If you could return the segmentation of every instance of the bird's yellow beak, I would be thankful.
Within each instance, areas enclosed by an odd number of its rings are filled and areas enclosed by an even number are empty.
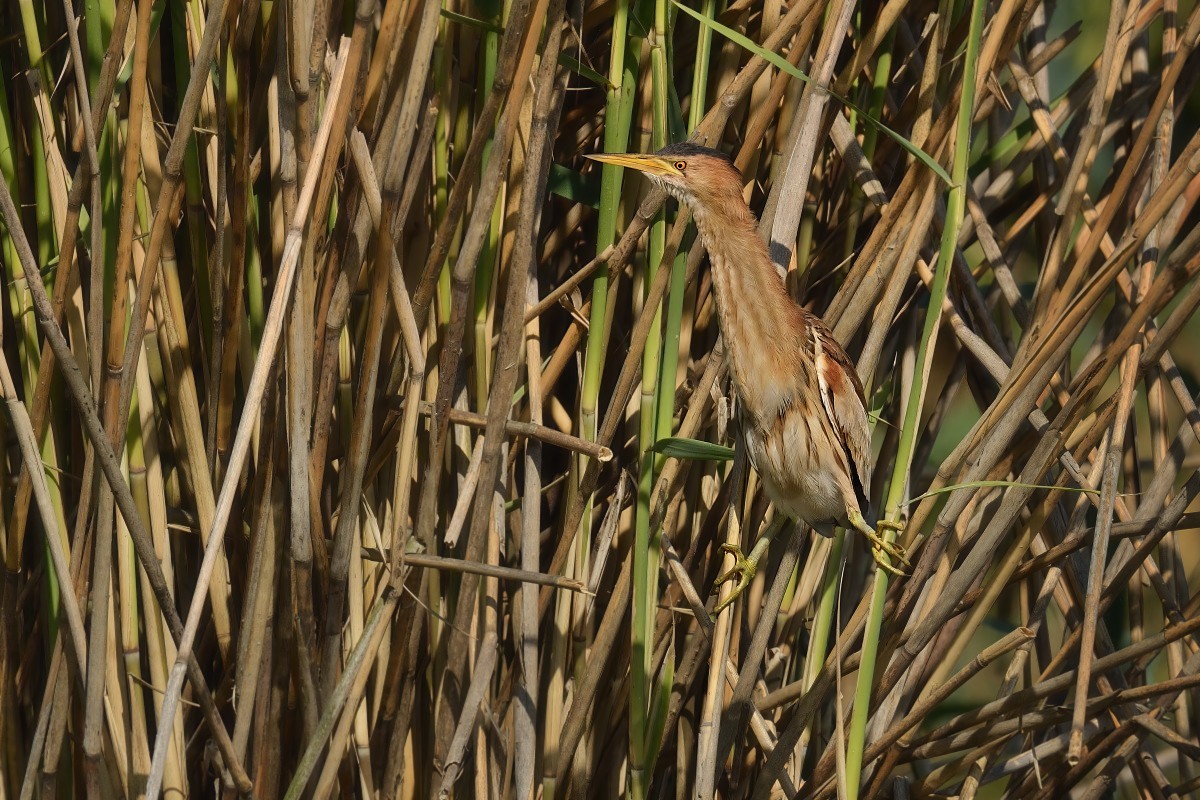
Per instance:
[[[618,166],[631,168],[650,175],[659,176],[677,176],[681,174],[674,166],[671,161],[654,155],[640,154],[597,154],[585,156],[589,159]]]

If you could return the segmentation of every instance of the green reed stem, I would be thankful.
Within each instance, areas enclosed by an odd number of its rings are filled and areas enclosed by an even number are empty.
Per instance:
[[[906,480],[915,449],[925,389],[957,241],[965,209],[967,170],[970,151],[970,139],[985,0],[972,0],[972,4],[955,138],[951,186],[948,192],[946,219],[914,372],[914,383],[908,398],[885,509],[887,520],[898,521],[907,485]],[[854,800],[858,797],[866,728],[880,636],[884,603],[889,577],[885,571],[876,569],[862,651],[862,659],[857,681],[854,707],[847,747],[847,799]],[[884,531],[884,537],[890,541],[896,538],[893,531]]]
[[[7,283],[9,306],[17,329],[16,344],[24,386],[31,387],[36,384],[40,366],[40,347],[32,299],[24,277],[18,269]],[[16,167],[12,143],[14,139],[6,88],[0,80],[0,180],[4,180],[16,195]],[[40,444],[42,458],[47,468],[47,487],[55,511],[57,531],[65,531],[66,527],[62,504],[57,455],[53,425],[47,425],[45,434]],[[46,641],[52,641],[56,630],[59,610],[59,578],[51,566],[48,572],[46,599],[49,623]],[[0,518],[0,530],[8,529],[10,538],[6,543],[4,553],[7,568],[15,574],[20,568],[23,544],[14,537],[18,526],[9,527]],[[6,264],[17,264],[17,255],[7,229],[0,233],[0,248]]]
[[[191,267],[195,277],[194,283],[200,310],[197,320],[205,352],[210,352],[214,336],[211,289],[208,264],[207,229],[199,222],[205,219],[203,191],[199,152],[193,133],[186,148],[183,167],[185,190],[185,212],[181,224],[186,228]],[[191,68],[185,15],[181,13],[171,13],[171,38],[175,46],[171,48],[175,65],[176,89],[180,98],[184,95],[191,76]]]
[[[633,96],[637,71],[636,40],[628,40],[629,0],[615,0],[608,79],[611,86],[607,92],[604,135],[604,149],[606,153],[622,153],[627,151],[633,108]],[[593,441],[597,433],[597,404],[606,346],[605,325],[608,309],[609,269],[607,263],[598,269],[592,281],[591,306],[581,397],[580,416],[582,437]],[[618,228],[623,168],[605,163],[601,169],[601,189],[597,233],[596,252],[600,253],[615,242]],[[585,527],[590,514],[585,513],[583,518]]]
[[[631,729],[630,733],[631,793],[634,798],[647,797],[658,741],[651,728],[651,717],[655,610],[657,606],[660,553],[659,532],[650,530],[651,501],[657,457],[652,449],[660,430],[660,393],[667,378],[660,370],[662,363],[662,309],[643,308],[641,313],[654,313],[654,320],[648,334],[643,356],[641,388],[639,442],[641,452],[633,554],[633,577],[634,581],[631,672]],[[654,28],[650,46],[652,88],[651,105],[652,116],[651,149],[656,151],[667,144],[667,95],[668,71],[666,45],[666,0],[656,0]],[[654,278],[654,272],[661,268],[666,245],[666,211],[661,209],[650,228],[645,287],[647,291]],[[673,395],[674,369],[672,371],[667,396]]]
[[[698,27],[695,63],[689,109],[688,132],[696,131],[707,110],[706,103],[712,49],[713,28],[701,23]],[[708,18],[715,18],[717,11],[717,0],[702,0],[701,13]]]
[[[476,407],[480,409],[486,408],[491,369],[491,332],[490,315],[493,308],[492,296],[501,237],[506,193],[502,188],[497,197],[488,232],[477,263],[474,291],[474,331],[473,388]],[[480,66],[480,91],[476,99],[481,107],[494,81],[498,57],[499,35],[494,29],[483,32],[483,55]],[[500,3],[495,0],[476,3],[482,19],[499,26],[502,21]],[[491,157],[494,136],[489,138],[484,147],[482,164],[487,164]]]
[[[804,665],[803,678],[805,690],[810,687],[823,666],[828,653],[829,636],[834,620],[845,536],[845,530],[837,529],[826,568],[811,637],[809,651]],[[868,109],[870,116],[877,119],[881,116],[890,70],[894,33],[889,33],[876,61]],[[865,196],[854,182],[850,180],[851,206],[848,218],[843,256],[847,258],[852,255],[865,203]],[[877,145],[879,129],[869,125],[865,128],[862,147],[868,161],[873,157]],[[801,226],[801,236],[805,236],[806,224],[810,217],[806,214]],[[809,254],[808,247],[798,247],[798,254],[803,253],[806,258]],[[804,742],[811,736],[811,725],[805,732]],[[856,112],[851,110],[852,119]]]
[[[663,354],[659,393],[657,437],[661,439],[672,435],[675,406],[675,382],[680,356],[680,343],[686,281],[686,266],[688,247],[685,239],[673,262],[664,333]],[[690,133],[697,128],[705,113],[712,45],[712,29],[703,25],[699,25],[687,128]],[[716,14],[716,0],[704,0],[702,8],[705,15]],[[670,40],[664,43],[667,57],[663,65],[664,79],[671,63]],[[661,468],[664,457],[659,459],[655,469]]]
[[[606,153],[622,153],[627,151],[632,118],[640,39],[629,37],[630,0],[616,0],[613,9],[603,146]],[[580,398],[580,436],[593,441],[597,437],[599,395],[607,345],[606,324],[609,314],[609,269],[606,263],[598,269],[592,281],[591,303]],[[619,222],[623,168],[605,164],[601,170],[601,188],[595,252],[601,252],[616,241]],[[584,511],[576,537],[575,566],[577,575],[588,575],[591,545],[590,527],[594,498],[590,495],[586,500]],[[586,460],[581,457],[577,460],[572,491],[578,491],[578,481],[586,466]],[[557,630],[555,635],[566,635],[565,631]],[[568,602],[567,597],[558,602]],[[569,602],[579,602],[574,597]]]

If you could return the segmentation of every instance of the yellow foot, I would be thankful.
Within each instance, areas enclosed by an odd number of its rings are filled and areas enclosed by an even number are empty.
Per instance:
[[[719,614],[736,600],[750,584],[757,572],[758,560],[753,554],[749,557],[744,556],[738,546],[727,543],[723,543],[720,547],[724,551],[733,555],[737,560],[735,565],[727,572],[717,579],[715,586],[719,586],[736,578],[737,582],[729,596],[714,609],[714,615]]]
[[[877,523],[876,529],[872,529],[861,516],[856,512],[849,515],[853,526],[867,537],[871,544],[873,557],[878,567],[893,575],[900,576],[908,574],[903,568],[893,565],[892,560],[898,562],[907,568],[911,568],[911,564],[906,557],[906,552],[903,547],[896,543],[888,541],[878,532],[884,530],[892,530],[898,533],[904,529],[903,523],[887,520],[883,520]]]
[[[886,520],[878,523],[877,529],[866,534],[871,543],[873,557],[878,567],[891,574],[901,576],[908,574],[905,568],[911,568],[911,564],[906,557],[905,549],[898,544],[886,540],[878,531],[888,529],[899,531],[903,530],[903,524]],[[899,568],[893,564],[893,560],[898,562],[904,566]]]

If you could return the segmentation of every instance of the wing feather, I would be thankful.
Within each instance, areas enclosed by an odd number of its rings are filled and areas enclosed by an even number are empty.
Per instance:
[[[843,449],[847,462],[848,471],[860,504],[860,510],[867,516],[870,512],[869,496],[872,466],[868,421],[863,388],[854,366],[827,326],[816,315],[809,315],[816,375],[822,403],[832,430]]]

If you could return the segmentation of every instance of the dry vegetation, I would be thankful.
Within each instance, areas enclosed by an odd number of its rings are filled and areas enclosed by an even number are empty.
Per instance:
[[[1200,594],[1196,593],[1197,470],[1200,140],[1188,103],[1199,74],[1200,10],[1173,0],[1122,0],[1077,6],[1038,0],[685,0],[732,31],[716,30],[667,0],[22,0],[0,4],[0,357],[0,551],[6,566],[0,615],[0,798],[237,796],[686,798],[851,797],[1184,797],[1200,791]],[[688,136],[732,152],[797,299],[822,314],[858,363],[876,425],[875,501],[884,516],[905,521],[911,576],[877,573],[859,537],[824,540],[788,523],[748,593],[714,621],[714,578],[732,563],[721,542],[749,543],[776,518],[739,449],[704,255],[684,215],[635,176],[584,162],[586,152],[648,151]]]

